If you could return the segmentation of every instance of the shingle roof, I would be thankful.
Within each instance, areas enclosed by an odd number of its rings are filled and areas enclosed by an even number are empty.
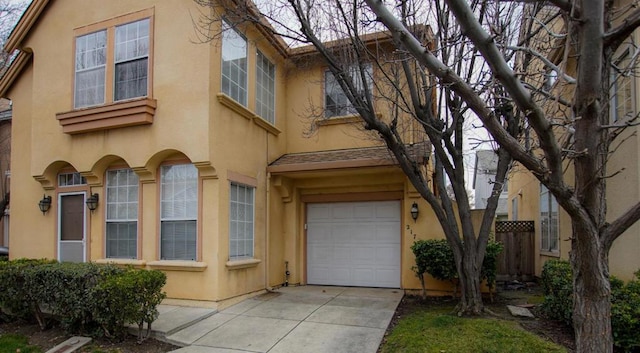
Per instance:
[[[286,154],[280,157],[269,165],[269,171],[274,172],[301,171],[334,169],[364,167],[369,166],[387,166],[398,165],[395,158],[385,145],[380,147],[370,147],[310,152]],[[409,154],[421,164],[429,157],[430,151],[428,143],[420,143],[407,146],[409,149]]]

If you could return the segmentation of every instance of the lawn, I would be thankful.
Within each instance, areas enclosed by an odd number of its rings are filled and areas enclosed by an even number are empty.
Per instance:
[[[566,352],[566,349],[523,329],[518,321],[506,320],[496,317],[472,318],[461,318],[450,314],[454,306],[430,305],[417,306],[413,312],[399,318],[394,326],[386,337],[379,351],[380,353],[415,352],[426,353],[433,352],[437,353],[460,352],[524,352],[528,353],[543,352]]]
[[[4,334],[0,336],[0,353],[16,353],[19,349],[19,352],[24,353],[41,353],[42,351],[39,347],[33,346],[28,345],[28,337],[23,335],[13,334]]]

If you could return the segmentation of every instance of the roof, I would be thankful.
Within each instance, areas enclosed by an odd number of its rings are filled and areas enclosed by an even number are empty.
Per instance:
[[[395,158],[391,153],[386,146],[357,148],[286,154],[280,157],[268,166],[268,171],[274,173],[278,173],[302,171],[312,171],[363,167],[394,166],[398,164]],[[430,145],[426,142],[409,145],[407,146],[410,157],[420,163],[424,163],[428,160],[430,153]]]

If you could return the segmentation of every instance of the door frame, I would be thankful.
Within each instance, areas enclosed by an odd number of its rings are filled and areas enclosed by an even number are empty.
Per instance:
[[[62,224],[61,220],[62,208],[62,204],[61,200],[63,196],[79,195],[83,195],[83,201],[82,205],[83,213],[83,225],[82,230],[83,234],[82,245],[83,252],[82,261],[85,262],[87,261],[87,251],[86,247],[87,243],[87,211],[85,207],[87,196],[87,191],[77,191],[75,192],[62,192],[58,193],[57,198],[57,255],[56,257],[58,261],[61,261],[60,257],[61,253],[61,230]]]

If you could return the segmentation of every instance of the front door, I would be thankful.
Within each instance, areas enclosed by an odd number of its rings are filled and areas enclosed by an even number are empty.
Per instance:
[[[68,193],[59,195],[59,233],[58,260],[62,262],[84,262],[86,258],[85,255],[85,193]]]

